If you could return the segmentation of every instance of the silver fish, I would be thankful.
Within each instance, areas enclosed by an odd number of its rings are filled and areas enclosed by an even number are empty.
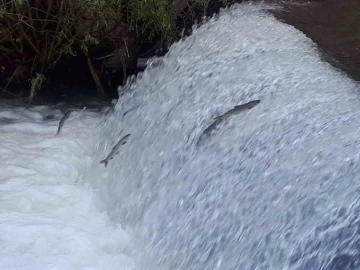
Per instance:
[[[235,106],[234,108],[228,111],[222,115],[218,116],[219,117],[214,118],[215,120],[224,119],[223,120],[231,116],[231,115],[235,115],[246,110],[252,109],[254,107],[260,103],[260,100],[254,100],[247,103],[240,105]]]
[[[48,114],[50,115],[46,115],[44,118],[44,120],[50,120],[55,118],[56,117],[52,114]]]
[[[138,108],[141,104],[141,103],[131,108],[125,112],[124,111],[123,117],[130,112]]]
[[[128,139],[130,136],[130,134],[128,134],[126,135],[120,139],[120,140],[112,149],[112,150],[104,160],[100,161],[100,164],[104,163],[106,169],[109,161],[113,159],[115,155],[119,153],[119,148],[123,145],[127,143]]]
[[[219,116],[214,118],[215,121],[204,130],[200,136],[198,142],[197,141],[197,146],[199,146],[201,141],[208,137],[210,135],[212,131],[216,129],[221,122],[232,115],[234,115],[246,110],[249,109],[253,108],[255,106],[260,103],[260,100],[254,100],[244,104],[235,106],[234,108]]]
[[[63,126],[65,122],[69,117],[72,111],[70,110],[68,110],[61,119],[59,123],[58,130],[56,135],[58,135],[60,133],[61,129]]]
[[[199,146],[201,141],[208,137],[209,135],[210,137],[211,132],[216,129],[219,124],[225,119],[221,118],[217,118],[219,119],[215,119],[215,121],[204,130],[200,136],[198,141],[197,146]]]

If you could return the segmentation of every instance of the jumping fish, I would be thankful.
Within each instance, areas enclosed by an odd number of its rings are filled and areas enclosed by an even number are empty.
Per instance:
[[[215,121],[204,130],[200,137],[201,137],[205,136],[210,135],[210,134],[213,130],[217,128],[217,126],[225,119],[221,118],[216,118]]]
[[[231,116],[232,115],[238,114],[243,111],[251,109],[260,103],[260,100],[254,100],[247,103],[240,105],[235,106],[234,108],[228,111],[222,115],[219,116],[214,119],[216,120],[223,119],[223,120]]]
[[[58,135],[60,133],[61,129],[63,126],[65,122],[69,117],[72,111],[70,110],[68,110],[61,119],[59,123],[58,130],[56,135]]]
[[[130,112],[138,108],[141,104],[141,103],[131,108],[125,112],[124,111],[123,117]]]
[[[235,106],[234,108],[219,116],[214,118],[215,121],[204,130],[200,136],[197,145],[199,145],[201,141],[210,135],[213,130],[215,130],[220,123],[227,118],[232,115],[234,115],[246,110],[254,107],[261,102],[259,101],[261,100],[254,100],[247,103],[240,105]]]
[[[55,118],[56,117],[52,114],[48,114],[50,115],[46,115],[44,118],[44,120],[51,120]]]
[[[198,142],[197,141],[197,146],[199,146],[201,141],[209,136],[213,130],[215,130],[220,123],[225,119],[222,118],[216,118],[214,122],[205,129],[200,136]]]
[[[127,143],[128,139],[130,136],[130,134],[128,134],[126,135],[120,139],[120,140],[112,149],[112,150],[104,160],[100,161],[100,164],[104,163],[106,169],[109,161],[113,159],[115,155],[119,153],[119,148],[123,145]]]

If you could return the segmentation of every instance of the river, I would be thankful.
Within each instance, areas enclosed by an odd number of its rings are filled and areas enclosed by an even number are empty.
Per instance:
[[[360,264],[359,212],[360,110],[359,85],[324,60],[316,45],[300,31],[275,19],[272,14],[280,6],[250,3],[235,6],[195,30],[190,37],[172,46],[164,57],[155,59],[120,98],[113,113],[105,117],[95,112],[78,112],[69,122],[59,137],[53,138],[56,128],[56,121],[42,122],[31,113],[33,124],[8,124],[3,127],[3,146],[15,153],[10,162],[3,158],[6,169],[19,162],[11,172],[11,177],[1,184],[3,208],[0,240],[3,246],[0,262],[10,269],[105,269],[192,270],[217,269],[225,270],[280,269],[358,269]],[[255,99],[262,100],[256,107],[224,120],[210,136],[197,144],[202,132],[219,115],[236,106]],[[129,140],[106,168],[100,162],[124,134],[130,134]],[[22,138],[27,144],[22,153],[15,149],[9,131],[31,134],[36,142]],[[29,159],[40,170],[27,172]],[[8,195],[15,193],[26,197],[20,202]],[[20,188],[30,180],[31,190]],[[21,168],[24,178],[16,176]]]

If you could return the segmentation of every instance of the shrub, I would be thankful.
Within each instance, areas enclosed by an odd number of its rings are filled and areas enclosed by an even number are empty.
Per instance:
[[[129,50],[134,50],[128,46],[129,40],[134,39],[140,40],[158,38],[171,43],[177,38],[176,19],[180,17],[193,16],[195,7],[199,6],[204,7],[208,4],[209,0],[80,0],[0,0],[0,59],[3,64],[0,70],[5,76],[9,78],[8,83],[20,76],[18,70],[27,71],[25,76],[29,82],[36,82],[36,86],[32,85],[30,89],[39,89],[41,83],[47,70],[52,68],[65,55],[72,56],[81,54],[87,58],[90,70],[93,75],[94,69],[91,69],[91,61],[88,55],[89,47],[93,47],[105,40],[111,42],[113,46],[123,52],[122,61],[129,57]],[[33,96],[35,90],[31,90]]]

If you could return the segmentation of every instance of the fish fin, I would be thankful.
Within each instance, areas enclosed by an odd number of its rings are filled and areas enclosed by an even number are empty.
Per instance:
[[[214,117],[213,120],[218,121],[222,120],[221,119],[221,116],[217,116],[219,117]]]
[[[216,125],[220,124],[225,118],[221,116],[216,117],[214,118],[215,122]]]
[[[105,159],[101,161],[100,161],[99,165],[100,164],[104,163],[105,169],[107,167],[108,163],[109,162]]]

